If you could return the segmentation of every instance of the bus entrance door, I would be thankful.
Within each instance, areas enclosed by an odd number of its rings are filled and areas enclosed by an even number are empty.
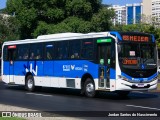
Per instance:
[[[10,84],[14,83],[14,62],[16,55],[16,46],[12,45],[13,46],[8,46],[8,50],[9,62],[9,83],[12,83]]]
[[[110,88],[110,68],[111,52],[111,43],[105,43],[101,44],[98,44],[98,60],[100,65],[99,66],[99,88],[106,89],[106,88]]]

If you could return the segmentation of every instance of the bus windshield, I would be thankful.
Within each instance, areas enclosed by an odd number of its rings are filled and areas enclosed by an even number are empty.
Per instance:
[[[125,66],[125,65],[129,66],[128,65],[132,66],[141,67],[142,63],[143,64],[146,66],[151,66],[147,68],[149,68],[155,66],[156,66],[156,45],[152,43],[121,43],[119,44],[118,45],[119,61],[121,64]]]

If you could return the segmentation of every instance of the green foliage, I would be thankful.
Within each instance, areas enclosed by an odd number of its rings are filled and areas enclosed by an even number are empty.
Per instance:
[[[93,29],[91,30],[96,31],[105,31],[110,30],[110,26],[112,25],[111,18],[115,17],[113,16],[115,15],[113,10],[109,10],[105,7],[103,7],[103,8],[99,10],[99,12],[93,15],[91,23],[92,23],[92,27]]]
[[[8,41],[12,40],[19,39],[19,29],[17,20],[13,17],[7,16],[3,17],[3,16],[4,15],[0,16],[0,42],[3,43],[4,41]]]
[[[20,27],[19,26],[20,35],[21,39],[37,37],[39,35],[46,34],[50,34],[64,32],[80,32],[85,33],[93,31],[104,31],[109,30],[111,25],[110,18],[114,16],[113,10],[109,10],[101,4],[102,0],[46,0],[48,1],[42,0],[7,0],[7,9],[6,9],[9,14],[15,14],[15,18],[16,18],[18,22]]]

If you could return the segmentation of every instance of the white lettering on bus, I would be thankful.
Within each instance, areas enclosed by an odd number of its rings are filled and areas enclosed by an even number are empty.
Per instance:
[[[32,64],[30,64],[30,70],[28,70],[28,68],[25,69],[27,73],[28,72],[30,71],[32,73],[37,76],[38,68],[37,64],[36,67],[36,69],[34,69],[36,70],[32,69]]]

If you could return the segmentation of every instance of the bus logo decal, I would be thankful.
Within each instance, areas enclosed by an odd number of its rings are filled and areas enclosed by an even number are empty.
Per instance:
[[[70,71],[70,65],[63,65],[63,71]]]
[[[75,69],[75,65],[71,65],[71,69],[74,70]]]
[[[28,70],[27,66],[25,69],[26,73],[29,72],[30,72],[37,76],[38,68],[37,64],[35,67],[35,69],[32,68],[32,64],[30,64],[30,70]]]

